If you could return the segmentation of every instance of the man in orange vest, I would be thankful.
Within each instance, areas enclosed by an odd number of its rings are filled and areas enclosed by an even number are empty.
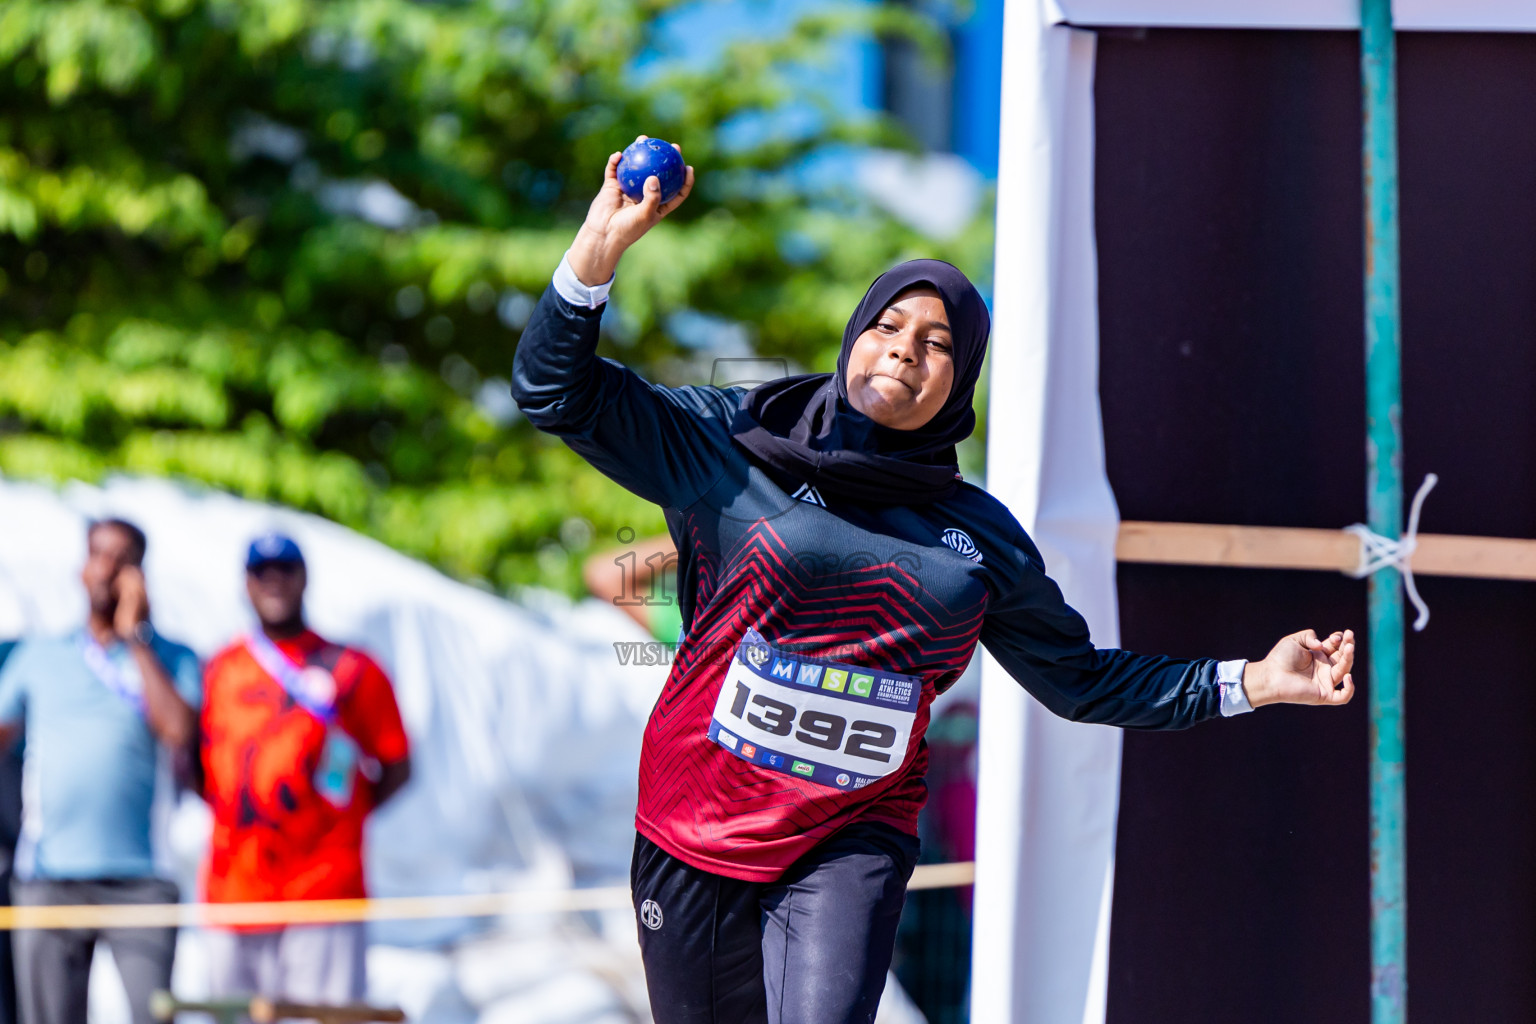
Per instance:
[[[389,679],[367,653],[322,639],[306,625],[302,610],[307,568],[298,546],[286,536],[270,533],[251,542],[246,561],[248,594],[260,627],[229,645],[207,664],[202,721],[202,763],[214,827],[203,880],[209,903],[359,898],[366,896],[362,852],[364,818],[403,786],[411,775],[408,743]],[[366,933],[361,923],[213,930],[208,937],[215,995],[255,994],[307,1002],[346,1003],[366,996]]]

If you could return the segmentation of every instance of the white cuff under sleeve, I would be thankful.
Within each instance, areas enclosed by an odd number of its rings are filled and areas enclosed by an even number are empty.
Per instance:
[[[1220,711],[1222,716],[1228,717],[1254,711],[1253,706],[1249,702],[1244,689],[1242,681],[1247,661],[1241,659],[1220,662],[1217,667],[1217,678],[1220,688]]]
[[[563,257],[553,277],[553,285],[558,294],[570,304],[593,310],[606,303],[614,279],[612,275],[607,282],[594,286],[587,286],[579,280],[569,264],[568,251]]]

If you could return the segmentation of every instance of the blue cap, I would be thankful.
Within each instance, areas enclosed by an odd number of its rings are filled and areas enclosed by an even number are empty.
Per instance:
[[[248,570],[269,562],[304,563],[303,555],[297,544],[288,536],[274,532],[270,532],[254,539],[250,544],[245,563]]]

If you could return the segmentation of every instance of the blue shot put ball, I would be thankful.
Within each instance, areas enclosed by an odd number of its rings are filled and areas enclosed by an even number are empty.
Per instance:
[[[618,183],[626,196],[639,203],[644,198],[644,184],[647,178],[654,175],[659,179],[662,203],[668,202],[678,194],[685,181],[686,167],[678,151],[669,143],[659,139],[649,138],[632,143],[623,152],[617,168]]]

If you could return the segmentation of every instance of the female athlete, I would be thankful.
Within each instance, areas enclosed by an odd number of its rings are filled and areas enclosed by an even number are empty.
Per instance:
[[[638,204],[620,192],[615,152],[583,225],[524,331],[515,358],[512,392],[525,414],[623,486],[663,507],[676,547],[684,637],[644,735],[631,880],[653,1015],[660,1024],[867,1024],[874,1016],[892,953],[906,883],[917,859],[929,706],[964,670],[979,642],[1048,709],[1071,720],[1167,730],[1274,702],[1341,705],[1352,699],[1353,635],[1303,632],[1284,638],[1262,662],[1185,660],[1094,648],[1084,620],[1065,603],[1030,538],[1001,503],[959,477],[954,448],[974,427],[972,401],[991,325],[982,298],[958,269],[933,259],[903,263],[876,279],[848,322],[835,373],[784,378],[755,388],[659,387],[594,352],[607,291],[624,250],[687,198],[695,176],[666,204],[653,177]]]

